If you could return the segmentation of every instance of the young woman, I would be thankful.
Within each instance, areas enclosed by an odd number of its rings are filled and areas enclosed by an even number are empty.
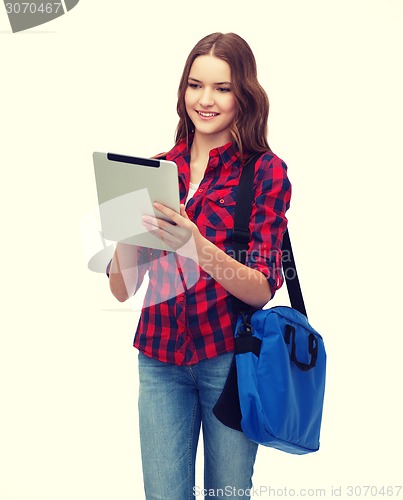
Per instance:
[[[202,425],[204,448],[204,487],[209,498],[248,499],[257,447],[240,432],[229,428],[216,419],[212,410],[223,388],[233,356],[233,332],[237,316],[232,305],[235,297],[255,308],[263,307],[282,284],[281,263],[281,242],[287,223],[285,213],[289,206],[291,190],[284,162],[271,151],[267,142],[268,98],[258,82],[254,56],[248,44],[236,34],[213,33],[199,41],[188,56],[179,86],[177,110],[179,117],[175,147],[164,156],[178,165],[181,205],[179,214],[156,203],[156,207],[174,223],[151,217],[144,217],[143,225],[171,247],[172,252],[158,251],[118,243],[110,268],[110,288],[120,302],[133,295],[143,280],[145,272],[149,270],[149,285],[134,342],[139,351],[139,419],[144,482],[147,500],[192,500],[199,493],[195,488],[195,459],[199,433]],[[232,258],[231,239],[237,187],[242,168],[250,155],[257,152],[262,153],[255,166],[254,201],[250,223],[251,239],[245,265]]]

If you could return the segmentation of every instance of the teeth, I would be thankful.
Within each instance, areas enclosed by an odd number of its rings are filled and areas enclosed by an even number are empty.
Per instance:
[[[216,113],[204,113],[199,111],[198,113],[202,116],[205,117],[209,117],[216,116]]]

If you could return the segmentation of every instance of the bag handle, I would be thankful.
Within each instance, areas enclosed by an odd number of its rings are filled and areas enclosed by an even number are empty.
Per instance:
[[[234,227],[232,237],[232,244],[235,254],[235,259],[244,264],[245,264],[250,236],[249,224],[251,215],[254,195],[253,185],[254,181],[255,165],[262,153],[256,153],[251,156],[243,167],[238,187],[234,220]],[[298,277],[295,261],[290,239],[288,228],[283,235],[282,250],[282,264],[291,307],[307,317],[307,314]],[[247,310],[251,307],[236,298],[235,305],[238,310]]]
[[[311,357],[311,359],[309,363],[302,362],[297,359],[295,338],[296,332],[295,328],[292,325],[286,324],[284,339],[287,344],[289,344],[291,340],[291,353],[290,358],[301,371],[307,371],[315,367],[318,355],[318,342],[314,334],[310,333],[308,337],[308,351]]]

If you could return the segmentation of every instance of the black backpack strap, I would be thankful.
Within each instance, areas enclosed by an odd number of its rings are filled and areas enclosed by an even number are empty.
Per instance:
[[[283,235],[282,250],[282,262],[288,293],[290,300],[291,306],[302,314],[307,317],[307,314],[301,289],[298,276],[293,252],[290,239],[288,228]]]
[[[254,181],[255,165],[261,153],[253,154],[243,167],[238,187],[234,220],[234,226],[232,238],[232,244],[236,260],[245,264],[250,236],[249,224],[251,216],[254,194],[253,185]],[[290,239],[287,228],[283,236],[282,251],[282,262],[288,293],[290,299],[291,307],[297,310],[304,315],[307,316],[306,310],[299,281]],[[238,311],[251,309],[251,308],[236,298],[235,306]]]
[[[241,176],[239,181],[236,202],[234,221],[234,225],[232,237],[232,246],[235,253],[235,259],[244,264],[245,264],[249,241],[251,237],[249,227],[252,209],[254,194],[253,186],[255,166],[256,162],[261,155],[260,153],[255,153],[250,158],[242,168]]]

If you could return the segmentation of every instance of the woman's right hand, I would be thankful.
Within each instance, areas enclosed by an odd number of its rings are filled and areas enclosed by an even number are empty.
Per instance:
[[[109,274],[109,280],[110,288],[113,294],[120,302],[124,302],[135,293],[138,287],[137,254],[137,246],[127,244],[120,242],[118,242],[111,262]]]

